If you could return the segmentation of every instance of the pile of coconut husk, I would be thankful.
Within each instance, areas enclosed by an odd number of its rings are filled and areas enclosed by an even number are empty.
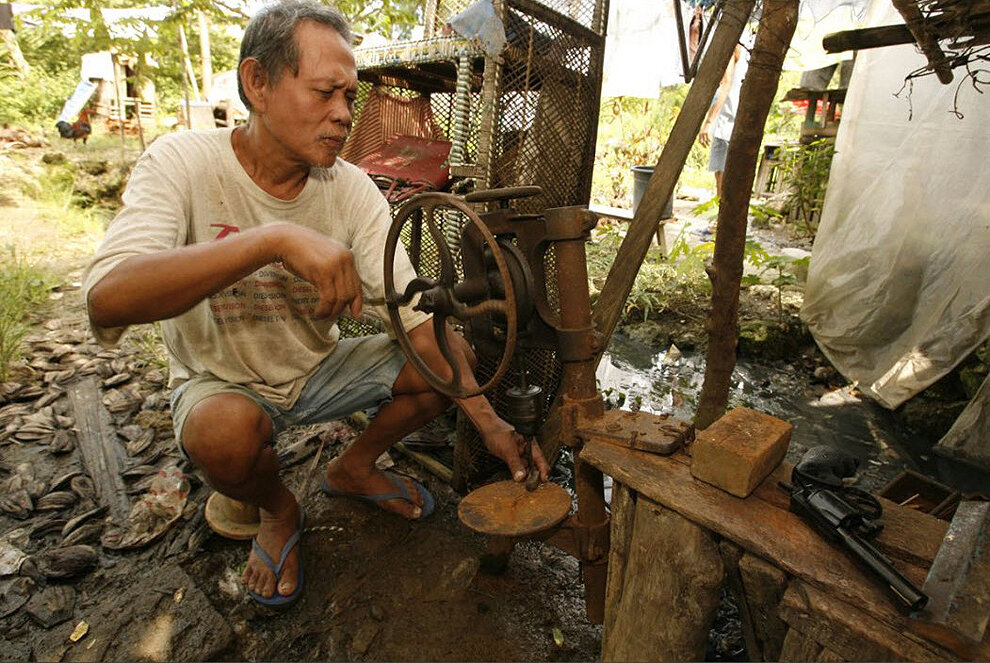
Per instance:
[[[49,142],[41,135],[37,135],[22,127],[9,125],[8,123],[4,123],[0,130],[0,149],[20,149],[30,147],[49,147]]]
[[[149,333],[132,333],[118,349],[101,348],[82,324],[74,326],[53,319],[26,340],[28,355],[0,386],[0,633],[13,623],[32,624],[48,629],[73,617],[76,592],[72,585],[99,568],[115,565],[125,556],[143,561],[186,560],[213,534],[203,517],[204,505],[211,492],[181,455],[175,442],[170,413],[166,366],[149,345],[156,343]],[[293,429],[278,440],[283,469],[291,467],[312,456],[325,440],[334,445],[355,434],[352,428],[339,424]],[[100,458],[114,460],[119,470],[110,473]],[[88,388],[93,392],[90,401],[78,396]],[[85,405],[99,413],[76,411]]]

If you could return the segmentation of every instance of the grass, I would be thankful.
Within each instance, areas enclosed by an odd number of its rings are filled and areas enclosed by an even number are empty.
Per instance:
[[[76,238],[96,233],[102,233],[105,227],[106,215],[97,208],[81,208],[77,203],[75,191],[75,176],[70,168],[62,166],[47,166],[29,186],[25,192],[38,206],[46,218],[52,222],[61,236],[68,238]]]
[[[691,246],[682,232],[671,246],[669,258],[657,246],[651,248],[640,270],[625,304],[624,317],[629,320],[647,320],[663,312],[670,311],[687,318],[702,318],[705,314],[707,301],[711,293],[711,284],[704,267],[710,261],[714,247],[713,242],[704,242]],[[595,241],[586,246],[591,296],[594,300],[599,294],[625,235],[626,226],[615,223],[601,226],[596,233]]]
[[[29,261],[17,252],[15,248],[8,245],[0,256],[0,382],[8,379],[12,362],[19,358],[23,341],[29,330],[29,314],[47,301],[49,289],[54,280],[51,274]]]

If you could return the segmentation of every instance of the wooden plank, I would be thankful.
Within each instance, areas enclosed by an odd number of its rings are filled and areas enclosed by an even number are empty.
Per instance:
[[[614,627],[616,612],[610,606],[620,606],[631,534],[635,516],[635,508],[634,493],[623,484],[614,481],[612,491],[610,529],[610,545],[606,594],[604,632],[609,634]]]
[[[723,567],[717,544],[709,533],[683,517],[639,495],[636,500],[635,515],[621,598],[609,608],[615,611],[612,628],[603,634],[602,657],[604,661],[682,660],[703,660],[708,632],[719,602]]]
[[[822,647],[813,639],[801,633],[792,627],[787,633],[784,640],[783,646],[779,660],[783,662],[789,661],[802,662],[811,661],[815,660],[822,650]]]
[[[852,50],[861,50],[912,43],[916,43],[914,37],[906,25],[892,25],[877,27],[843,31],[826,35],[823,39],[823,47],[827,53],[834,53]]]
[[[664,457],[634,452],[615,446],[589,441],[581,453],[581,458],[621,482],[635,489],[639,494],[678,512],[683,516],[775,564],[789,574],[800,577],[856,605],[864,605],[891,624],[904,625],[905,619],[883,589],[856,566],[848,556],[824,540],[797,516],[758,499],[737,498],[693,478],[687,465]],[[901,564],[899,570],[920,585],[925,575],[925,569]]]
[[[878,498],[883,508],[883,530],[877,538],[876,545],[884,553],[896,561],[903,561],[910,565],[927,568],[935,557],[949,526],[947,522],[925,513],[901,506],[883,498]],[[757,487],[752,496],[782,510],[789,510],[789,496],[778,484],[790,482],[792,464],[785,461],[779,466]],[[691,462],[687,454],[675,454],[669,458],[687,465]]]
[[[93,480],[99,504],[108,506],[110,514],[118,524],[123,524],[129,514],[130,504],[120,473],[125,463],[125,453],[115,434],[109,414],[102,404],[98,384],[91,375],[67,385],[67,395],[72,408],[78,435],[79,449],[86,471]]]
[[[759,644],[759,651],[762,655],[762,660],[775,661],[779,659],[787,629],[786,623],[779,617],[778,607],[788,584],[788,575],[768,562],[750,553],[745,553],[739,561],[739,570],[745,593],[746,601],[753,624],[754,635]],[[757,658],[750,652],[751,660]]]
[[[780,605],[780,614],[790,627],[825,645],[845,660],[852,661],[924,661],[953,659],[944,650],[920,644],[902,632],[880,622],[858,607],[831,597],[806,583],[798,581],[791,583]]]
[[[827,647],[824,647],[818,656],[817,661],[828,663],[839,663],[846,660],[840,655]]]
[[[726,540],[721,540],[719,544],[719,549],[724,565],[727,586],[734,597],[739,614],[748,660],[755,661],[765,660],[761,642],[757,635],[757,630],[742,578],[739,565],[744,552],[741,548]]]
[[[539,20],[548,25],[560,30],[593,46],[599,46],[603,40],[603,36],[573,19],[533,0],[507,0],[507,4],[514,9]]]

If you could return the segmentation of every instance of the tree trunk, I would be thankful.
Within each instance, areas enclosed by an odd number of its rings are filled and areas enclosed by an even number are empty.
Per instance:
[[[725,6],[709,47],[701,63],[698,74],[691,86],[650,179],[645,193],[610,270],[593,312],[594,325],[607,343],[624,310],[626,301],[656,233],[663,207],[670,198],[728,63],[756,0],[729,0]]]
[[[748,211],[758,154],[766,120],[776,92],[782,65],[797,22],[798,2],[791,0],[764,0],[763,12],[748,70],[740,92],[739,108],[730,141],[723,181],[723,190],[720,204],[713,262],[708,271],[713,287],[712,302],[706,326],[709,336],[706,371],[695,422],[698,429],[705,429],[724,412],[736,359],[739,292],[743,267]]]
[[[0,39],[6,47],[20,78],[26,78],[30,72],[30,66],[24,57],[20,48],[16,35],[12,30],[0,29]]]

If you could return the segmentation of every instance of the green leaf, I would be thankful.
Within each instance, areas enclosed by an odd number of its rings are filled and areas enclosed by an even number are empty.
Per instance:
[[[562,647],[564,643],[564,636],[560,628],[556,627],[552,627],[552,634],[554,642],[557,647]]]

